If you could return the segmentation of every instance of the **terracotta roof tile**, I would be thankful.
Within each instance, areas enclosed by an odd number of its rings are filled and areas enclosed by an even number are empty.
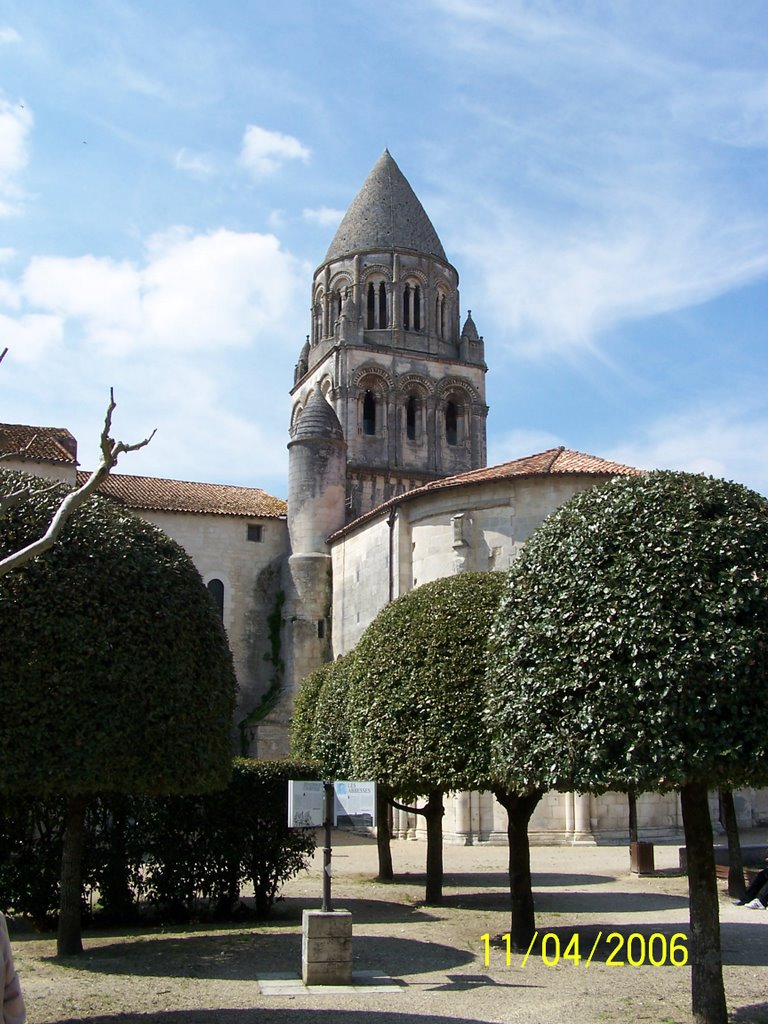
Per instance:
[[[603,476],[642,475],[642,470],[598,457],[565,448],[561,446],[495,466],[482,468],[446,478],[437,479],[388,500],[333,534],[329,540],[339,537],[387,510],[426,493],[502,480],[548,475],[588,475]]]
[[[113,473],[105,480],[100,489],[100,493],[123,503],[126,507],[138,510],[176,512],[276,518],[287,514],[287,503],[258,488],[191,482]],[[83,483],[88,473],[78,473],[78,483]]]
[[[74,437],[66,428],[48,427],[14,424],[0,424],[0,452],[11,454],[19,458],[45,461],[73,465],[77,465],[77,443]]]

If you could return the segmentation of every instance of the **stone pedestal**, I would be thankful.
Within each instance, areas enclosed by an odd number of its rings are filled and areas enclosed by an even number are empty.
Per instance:
[[[305,985],[350,985],[352,980],[352,914],[343,910],[325,912],[318,910],[304,910],[302,920],[302,979]]]

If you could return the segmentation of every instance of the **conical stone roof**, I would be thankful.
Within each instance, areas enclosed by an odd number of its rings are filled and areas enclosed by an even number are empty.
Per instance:
[[[293,437],[294,440],[313,438],[343,440],[343,430],[340,422],[334,410],[325,397],[318,382],[315,386],[298,421]]]
[[[347,211],[326,254],[325,262],[362,250],[377,249],[408,249],[433,256],[447,262],[443,247],[432,224],[419,200],[389,151],[385,149]]]

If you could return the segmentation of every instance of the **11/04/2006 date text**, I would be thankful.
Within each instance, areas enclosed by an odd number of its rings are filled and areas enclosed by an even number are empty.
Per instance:
[[[582,954],[579,933],[574,933],[563,947],[558,933],[547,932],[542,935],[540,956],[543,964],[554,967],[561,961],[570,961],[575,966],[589,966],[602,940],[611,950],[605,961],[606,966],[627,966],[638,967],[647,964],[654,966],[685,966],[688,962],[687,936],[683,933],[675,933],[669,939],[663,933],[654,933],[647,937],[636,932],[625,935],[616,931],[608,933],[603,940],[603,932],[599,931],[586,956]],[[480,937],[484,945],[484,963],[486,967],[490,966],[491,956],[491,935],[487,933]],[[509,932],[500,936],[505,949],[505,966],[511,966],[511,941]],[[526,952],[519,967],[525,968],[540,933],[536,931]]]

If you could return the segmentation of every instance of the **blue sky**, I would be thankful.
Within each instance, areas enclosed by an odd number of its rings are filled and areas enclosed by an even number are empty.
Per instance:
[[[159,428],[149,448],[123,459],[121,471],[260,486],[286,494],[288,389],[309,322],[310,283],[342,216],[384,147],[388,147],[424,205],[461,280],[461,298],[486,340],[489,460],[495,463],[559,444],[640,466],[691,469],[736,479],[768,494],[768,351],[768,5],[762,2],[515,2],[511,0],[391,0],[387,5],[248,0],[98,0],[1,0],[0,5],[0,345],[11,349],[0,370],[3,421],[68,426],[79,439],[82,464],[91,467],[110,385],[116,390],[115,436],[132,442]]]

